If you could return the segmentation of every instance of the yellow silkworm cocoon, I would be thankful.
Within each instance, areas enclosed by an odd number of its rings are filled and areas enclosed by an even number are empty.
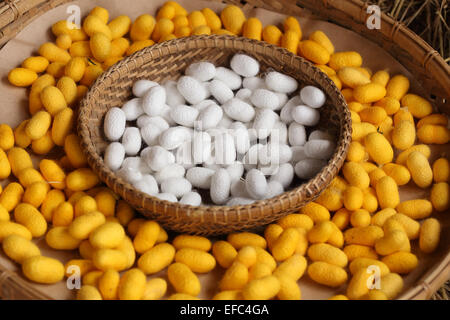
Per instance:
[[[90,196],[86,195],[85,195],[81,197],[74,203],[74,215],[75,217],[79,217],[88,213],[92,212],[97,211],[97,204],[94,198]]]
[[[74,216],[74,210],[72,205],[68,202],[62,202],[54,209],[52,218],[52,222],[53,226],[68,226],[72,223]]]
[[[96,204],[97,206],[97,210],[104,214],[106,218],[107,217],[111,217],[114,216],[115,212],[116,200],[110,191],[100,191],[95,197]]]
[[[34,243],[27,239],[19,235],[15,234],[11,234],[3,239],[2,243],[2,247],[5,254],[12,260],[20,264],[27,259],[36,256],[40,256],[40,249]]]
[[[125,254],[121,251],[116,249],[97,249],[93,255],[92,260],[96,268],[100,270],[105,271],[110,269],[114,270],[119,271],[125,270],[127,266],[127,258]]]
[[[409,93],[409,94],[404,95],[401,99],[401,103],[402,107],[407,107],[414,117],[420,119],[425,117],[431,114],[433,110],[431,103],[429,102],[425,99],[417,95]]]
[[[247,283],[249,279],[249,275],[248,268],[243,264],[237,261],[235,261],[225,272],[219,284],[220,290],[239,290],[243,288]]]
[[[9,177],[11,173],[11,166],[8,160],[7,154],[2,150],[4,149],[0,149],[0,181]]]
[[[392,133],[392,141],[395,147],[400,150],[404,150],[407,149],[413,145],[415,141],[416,135],[414,124],[407,120],[403,120],[396,124]]]
[[[186,16],[188,13],[185,8],[181,6],[178,2],[174,1],[169,1],[165,2],[165,5],[169,5],[174,7],[175,11],[175,15],[182,15]]]
[[[386,70],[381,70],[372,75],[371,80],[371,81],[379,84],[386,87],[387,83],[388,84],[390,77],[389,72]]]
[[[336,75],[336,71],[328,66],[326,65],[316,65],[316,67],[317,67],[331,78],[331,77]]]
[[[404,95],[408,92],[410,85],[409,79],[406,77],[402,75],[397,75],[393,77],[392,77],[388,83],[386,89],[386,96],[391,97],[399,101],[403,98]]]
[[[343,208],[334,213],[334,214],[331,220],[337,227],[341,230],[345,229],[348,225],[350,220],[350,213],[347,209]]]
[[[132,240],[128,237],[126,236],[122,242],[116,249],[116,250],[120,251],[125,255],[126,259],[126,264],[125,269],[127,269],[131,268],[134,264],[136,257],[136,252],[135,252]]]
[[[333,228],[332,223],[331,221],[324,221],[317,224],[308,232],[307,237],[309,242],[312,243],[322,243],[327,242],[333,232]]]
[[[68,229],[69,233],[76,239],[83,240],[89,238],[89,236],[96,228],[105,223],[105,219],[104,215],[97,211],[93,211],[85,214],[74,219],[74,220]]]
[[[192,30],[192,35],[209,35],[211,34],[211,30],[208,26],[204,25],[202,25],[197,27]],[[175,39],[176,37],[176,36],[172,34],[169,35],[164,37],[160,39],[160,42]]]
[[[200,273],[206,273],[210,271],[215,267],[216,263],[215,258],[210,254],[201,250],[194,249],[188,248],[184,248],[177,251],[175,255],[175,261],[187,265],[193,272]],[[255,260],[256,258],[256,252],[255,254]],[[238,255],[239,258],[239,252]]]
[[[377,132],[377,128],[372,124],[367,122],[363,122],[359,123],[352,123],[352,141],[360,141],[365,138],[365,136],[369,134],[370,133]]]
[[[109,18],[109,14],[108,10],[102,7],[98,6],[96,6],[90,11],[89,15],[95,16],[99,18],[102,22],[106,24],[108,22]]]
[[[257,18],[251,17],[253,18],[250,18],[244,23],[243,28],[243,36],[248,38],[253,39],[260,41],[261,40],[262,30],[263,27],[261,21]]]
[[[303,228],[307,230],[311,230],[314,224],[313,220],[307,215],[305,214],[290,214],[286,216],[285,216],[278,221],[278,225],[279,225],[284,229],[291,227],[300,228],[298,227]]]
[[[0,124],[0,147],[3,151],[7,151],[13,147],[14,147],[14,133],[12,129],[9,125],[5,124]]]
[[[432,212],[433,208],[431,202],[425,199],[415,199],[401,202],[396,208],[397,212],[402,213],[411,218],[417,220],[423,219],[428,217]]]
[[[80,144],[80,140],[78,136],[75,134],[71,134],[66,137],[64,144],[64,150],[72,166],[76,168],[81,168],[87,165],[87,159],[81,148]]]
[[[378,209],[378,200],[376,194],[376,192],[364,192],[363,190],[364,195],[363,196],[363,201],[362,208],[366,210],[370,213],[372,214],[373,213]]]
[[[201,299],[188,294],[180,293],[176,293],[171,295],[168,297],[168,300],[201,300]]]
[[[158,300],[162,298],[165,294],[167,290],[167,281],[161,278],[154,278],[147,281],[143,295],[141,299],[144,300]]]
[[[381,107],[373,106],[375,107],[372,107],[364,108],[359,114],[361,121],[371,123],[375,125],[379,125],[386,119],[387,115],[386,111]]]
[[[386,89],[382,85],[375,83],[370,83],[356,87],[353,91],[353,96],[356,100],[357,101],[364,104],[365,103],[372,103],[377,101],[385,97],[386,93]]]
[[[67,107],[67,103],[63,94],[57,87],[53,86],[48,86],[42,90],[40,94],[40,97],[43,105],[50,115],[55,116],[58,112]]]
[[[432,182],[433,178],[433,173],[429,163],[427,157],[421,153],[417,151],[412,151],[408,156],[406,162],[407,167],[411,174],[412,178],[416,185],[422,188],[426,188],[430,186]]]
[[[400,202],[400,198],[397,184],[396,184],[394,179],[389,176],[385,176],[380,178],[376,184],[376,192],[380,207],[383,209],[388,208],[395,208]]]
[[[89,271],[86,275],[85,274],[82,278],[82,282],[83,286],[92,286],[96,288],[98,285],[99,280],[101,276],[102,276],[104,272],[99,270]]]
[[[346,295],[349,299],[354,300],[362,299],[363,297],[369,293],[369,283],[371,276],[372,278],[372,273],[367,271],[366,269],[359,269],[352,277],[349,283],[346,291]]]
[[[372,160],[378,164],[384,164],[389,163],[393,161],[394,153],[392,148],[388,140],[381,134],[377,132],[367,134],[364,140],[365,147]]]
[[[280,289],[276,297],[280,300],[300,300],[301,298],[301,291],[296,281],[287,277],[284,277],[280,276],[276,278],[279,280],[280,284]]]
[[[44,111],[40,111],[34,114],[27,124],[25,128],[25,132],[31,140],[36,140],[42,138],[46,134],[50,127],[52,120],[50,113]]]
[[[286,228],[280,235],[274,243],[272,247],[272,254],[276,261],[283,261],[287,259],[292,256],[295,252],[298,245],[300,239],[300,235],[296,228]]]
[[[41,45],[38,51],[38,53],[49,61],[52,62],[58,62],[66,64],[71,58],[70,54],[67,51],[60,48],[53,43],[49,42],[48,42]]]
[[[270,267],[267,264],[263,263],[255,263],[257,264],[253,264],[249,269],[249,280],[259,279],[272,275],[272,271]]]
[[[337,52],[331,55],[329,63],[329,66],[336,71],[344,67],[360,67],[362,64],[362,59],[361,55],[357,52],[353,51],[348,51],[346,52]]]
[[[56,189],[65,189],[65,178],[66,176],[64,170],[59,166],[57,162],[53,160],[43,159],[40,163],[39,167],[42,174],[44,178],[49,184],[51,186]]]
[[[329,187],[334,188],[342,192],[348,187],[348,183],[342,177],[338,176],[336,176],[331,182]]]
[[[390,271],[386,264],[378,260],[369,258],[360,257],[355,259],[350,263],[349,268],[351,274],[355,274],[361,269],[366,269],[370,267],[371,266],[376,266],[378,267],[380,272],[380,276],[384,276],[390,273]]]
[[[336,211],[343,207],[342,195],[342,191],[338,189],[330,187],[326,189],[322,192],[322,194],[314,201],[317,203],[323,206],[329,210],[330,211]],[[305,229],[309,230],[311,228],[305,228]]]
[[[421,142],[428,144],[447,144],[450,140],[450,130],[444,126],[438,125],[426,124],[417,129],[417,136]]]
[[[110,56],[105,60],[105,64],[108,60],[112,59],[116,59],[121,57],[126,54],[126,52],[130,45],[130,43],[128,39],[122,37],[117,39],[116,39],[111,42],[111,49]]]
[[[419,128],[424,125],[427,124],[440,125],[446,127],[447,127],[448,123],[448,119],[446,115],[444,114],[431,114],[419,120],[417,124],[417,128]]]
[[[281,46],[289,51],[294,54],[297,54],[298,49],[299,45],[299,36],[296,32],[291,30],[287,30],[281,37]]]
[[[305,58],[315,63],[320,64],[327,64],[330,59],[330,53],[323,46],[316,42],[311,40],[304,40],[299,43],[299,54]],[[339,76],[340,80],[344,80]]]
[[[193,30],[198,27],[203,26],[207,26],[207,22],[205,17],[202,13],[201,11],[192,11],[187,17],[188,19],[190,28]]]
[[[77,96],[77,86],[75,82],[72,78],[65,76],[63,76],[58,80],[57,87],[62,93],[68,105],[71,106],[75,103]]]
[[[174,29],[174,25],[172,21],[166,18],[162,18],[156,22],[155,27],[152,34],[152,40],[156,42],[158,42],[161,38],[165,36],[173,33]],[[206,25],[206,22],[203,24]]]
[[[69,49],[70,54],[73,58],[77,57],[78,58],[88,58],[92,56],[92,54],[90,46],[90,41],[80,41],[72,43],[72,44]]]
[[[16,176],[18,176],[19,172],[27,168],[33,167],[33,164],[31,158],[29,154],[25,149],[18,147],[12,147],[8,152],[8,158],[11,168],[12,173]]]
[[[166,18],[172,20],[175,16],[175,7],[170,4],[167,4],[167,3],[163,5],[158,11],[156,18],[158,20],[162,18]]]
[[[41,206],[40,210],[42,214],[45,218],[47,222],[48,222],[52,221],[52,217],[54,209],[60,205],[61,203],[65,201],[65,196],[63,192],[60,190],[54,189],[50,191],[49,191],[46,196]]]
[[[396,252],[409,252],[411,249],[409,240],[407,235],[404,231],[400,230],[394,230],[388,233],[382,238],[376,241],[375,245],[375,249],[378,254],[385,256],[392,254]]]
[[[350,300],[344,295],[336,295],[331,297],[327,300]]]
[[[403,288],[403,280],[401,276],[395,273],[389,273],[381,278],[380,289],[387,297],[389,299],[393,299],[399,295]]]
[[[72,40],[71,36],[68,34],[61,34],[56,38],[55,42],[58,47],[64,50],[69,50],[69,49],[71,46],[73,41]]]
[[[401,108],[394,114],[393,121],[395,126],[396,126],[402,121],[408,121],[412,123],[414,126],[414,119],[411,113],[405,108]]]
[[[378,259],[378,255],[372,247],[368,246],[355,244],[353,244],[345,246],[343,250],[347,257],[349,261],[354,261],[355,259],[362,258],[374,259],[374,260]]]
[[[341,90],[342,95],[343,95],[346,102],[349,103],[354,102],[353,93],[353,89],[349,88],[345,88]]]
[[[136,219],[131,220],[127,226],[127,232],[130,236],[134,238],[136,235],[139,229],[146,221],[145,219],[138,218],[134,218]]]
[[[393,178],[397,184],[397,185],[401,186],[406,184],[410,181],[411,177],[409,170],[405,167],[405,166],[392,163],[388,163],[383,166],[382,169],[385,173]]]
[[[188,16],[180,15],[175,17],[171,20],[173,21],[175,30],[184,27],[189,27],[189,21],[187,17]],[[216,30],[218,29],[213,29],[209,24],[207,24],[211,29],[212,30]],[[205,8],[204,10],[206,9],[210,10],[209,8]],[[221,22],[219,17],[220,24],[221,26]],[[217,28],[220,29],[220,28],[221,27]],[[203,9],[202,12],[203,14]],[[214,11],[213,13],[215,14]],[[206,20],[206,15],[205,18]],[[208,21],[206,22],[208,23]],[[213,24],[215,24],[214,22]]]
[[[144,48],[155,44],[154,40],[148,39],[146,40],[137,41],[130,45],[130,46],[127,50],[126,55],[128,56]]]
[[[49,74],[55,78],[57,78],[57,79],[63,76],[64,75],[65,63],[59,62],[53,62],[51,63],[50,63],[46,71],[47,71],[47,74]]]
[[[300,25],[298,21],[295,17],[291,16],[287,16],[283,22],[283,28],[285,32],[289,30],[296,32],[298,35],[299,39],[301,39],[302,35],[302,31]]]
[[[133,209],[129,204],[122,200],[119,200],[116,207],[116,216],[120,223],[125,227],[127,227],[134,217],[135,213]]]
[[[83,24],[83,29],[87,35],[91,37],[96,33],[102,33],[106,36],[111,40],[112,40],[112,34],[111,30],[108,26],[102,19],[97,16],[93,15],[89,15],[84,19]]]
[[[239,35],[242,33],[243,26],[245,22],[246,18],[242,10],[238,7],[234,5],[229,5],[223,9],[220,16],[223,24],[224,28],[234,34]]]
[[[32,141],[31,148],[34,153],[39,155],[43,155],[47,154],[52,150],[55,145],[55,144],[52,139],[51,135],[51,131],[49,130],[44,136],[39,139]]]
[[[438,183],[441,182],[448,182],[450,177],[450,164],[448,159],[444,158],[438,158],[433,164],[432,171],[433,169],[433,176],[434,182]]]
[[[8,211],[0,204],[0,221],[9,221],[10,219],[10,215]]]
[[[131,25],[131,20],[128,16],[124,15],[120,15],[109,22],[107,26],[108,26],[111,31],[111,38],[112,40],[120,38],[124,36],[129,32]]]
[[[343,247],[344,243],[344,238],[343,234],[339,228],[333,223],[331,223],[333,230],[327,242],[328,243],[335,247],[339,248]]]
[[[41,181],[45,181],[41,174],[38,170],[35,169],[30,167],[30,168],[23,169],[23,170],[19,172],[18,177],[19,181],[25,188],[32,184],[32,183]]]
[[[94,82],[103,72],[104,71],[100,65],[91,65],[86,68],[85,73],[80,81],[80,84],[88,87],[92,85]]]
[[[440,224],[438,220],[433,218],[429,218],[424,221],[421,226],[420,231],[419,242],[419,246],[421,251],[428,254],[434,252],[439,245],[441,228]]]
[[[16,207],[20,202],[24,193],[24,189],[23,188],[19,183],[13,182],[8,184],[0,195],[0,203],[6,211],[10,212],[16,208]]]
[[[155,246],[149,250],[144,253],[138,260],[138,267],[146,274],[153,274],[158,272],[162,270],[171,264],[174,259],[175,255],[175,248],[171,245],[167,243],[162,243]]]
[[[351,225],[354,227],[365,227],[370,225],[371,219],[370,213],[367,210],[363,209],[359,209],[352,212],[350,219]]]
[[[87,34],[75,24],[67,21],[68,20],[62,20],[53,24],[51,29],[52,29],[53,34],[57,37],[58,37],[62,35],[69,35],[72,41],[79,41],[84,40],[87,38]]]
[[[97,185],[100,181],[98,177],[95,172],[94,172],[89,168],[82,168],[71,172],[67,175],[66,182],[67,188],[73,191],[81,191],[90,189]]]
[[[276,224],[271,224],[267,226],[264,231],[264,236],[267,242],[267,245],[270,250],[275,242],[283,231],[283,229],[280,225]]]
[[[391,217],[386,221],[387,224],[389,220],[393,220],[398,222],[403,228],[407,234],[409,239],[412,240],[416,239],[419,237],[420,227],[420,223],[409,217],[401,213],[397,213]]]
[[[140,41],[149,39],[155,27],[156,23],[154,17],[148,14],[143,14],[138,17],[134,22],[131,27],[130,33],[130,37],[132,41]]]
[[[140,227],[133,242],[136,252],[141,253],[141,254],[152,248],[156,242],[158,235],[160,231],[160,227],[158,223],[154,221],[147,221]]]
[[[98,289],[100,292],[104,300],[116,300],[118,297],[118,288],[120,280],[120,274],[115,270],[107,270],[102,274],[98,280]]]
[[[391,272],[396,273],[403,274],[407,274],[414,270],[418,266],[418,261],[417,257],[413,254],[409,252],[405,252],[401,251],[402,252],[397,252],[384,257],[383,256],[382,262],[386,264]]]
[[[330,78],[334,83],[339,90],[343,89],[342,88],[342,83],[340,79],[339,79],[337,75],[332,75],[328,77],[330,77]],[[358,121],[356,118],[355,121],[352,115],[352,121],[358,122]],[[360,122],[360,119],[359,120]]]
[[[355,210],[360,209],[363,203],[363,193],[361,189],[357,187],[351,186],[350,186],[344,191],[343,196],[343,201],[345,208],[351,211]]]
[[[105,34],[101,33],[96,33],[91,36],[90,41],[90,48],[93,55],[95,59],[101,62],[103,62],[110,55],[111,51],[111,42],[110,40]]]
[[[17,235],[22,237],[28,240],[32,240],[32,235],[30,231],[24,226],[21,224],[13,222],[6,220],[0,220],[0,243],[7,237],[11,235]]]
[[[311,279],[316,282],[323,285],[331,287],[337,287],[343,284],[347,281],[348,277],[346,271],[342,268],[335,265],[320,261],[311,263],[308,268],[308,274]]]
[[[47,232],[45,239],[48,246],[56,250],[73,250],[78,248],[80,244],[80,240],[73,237],[69,232],[69,228],[64,226],[59,227],[54,227]]]
[[[320,30],[316,30],[309,35],[309,40],[310,40],[314,41],[322,46],[328,51],[330,55],[334,53],[335,49],[333,44],[326,34],[324,32]]]
[[[208,252],[211,248],[212,245],[210,240],[208,238],[199,236],[183,235],[179,235],[173,240],[173,244],[176,249],[179,250],[183,248],[190,248],[204,251]]]
[[[376,241],[384,236],[384,232],[380,227],[376,226],[369,226],[363,227],[352,228],[345,231],[344,234],[345,244],[355,244],[367,246],[374,246]]]
[[[441,183],[434,184],[431,190],[430,199],[436,211],[443,212],[448,210],[450,206],[450,191],[449,184],[445,182],[439,182]]]
[[[261,236],[257,234],[248,232],[243,232],[239,233],[233,233],[228,235],[227,240],[234,248],[238,250],[245,246],[249,246],[260,247],[264,249],[266,248],[267,244],[265,239]]]
[[[140,300],[144,293],[146,285],[146,277],[144,273],[140,270],[136,268],[134,268],[127,271],[121,278],[119,282],[118,289],[118,298],[121,300]]]
[[[430,157],[431,153],[429,146],[422,144],[418,145],[415,145],[405,150],[398,155],[396,159],[396,163],[402,165],[406,165],[407,159],[410,154],[411,153],[415,151],[422,153],[427,159]]]
[[[352,88],[356,88],[356,87],[370,83],[370,79],[357,68],[355,67],[343,67],[337,71],[337,74],[339,78],[345,86]]]
[[[355,186],[363,190],[369,187],[370,181],[370,179],[367,173],[359,163],[353,162],[348,162],[344,164],[343,169],[343,174],[346,180],[348,181],[350,185]]]
[[[65,142],[66,137],[72,132],[74,124],[74,111],[70,108],[65,108],[58,112],[54,118],[52,128],[50,133],[52,142],[59,146],[63,146]],[[74,80],[69,80],[72,81]],[[52,146],[53,148],[53,143]]]
[[[74,267],[78,268],[79,272],[79,275],[83,277],[83,276],[89,272],[93,271],[95,268],[92,261],[88,259],[73,259],[68,261],[65,265],[66,275],[66,277],[70,277],[74,272]]]
[[[395,209],[391,208],[386,208],[379,211],[374,215],[372,216],[371,220],[371,224],[374,225],[381,227],[383,227],[384,223],[391,217],[395,215],[397,213]]]
[[[242,290],[242,295],[245,300],[268,300],[276,296],[280,290],[280,281],[274,276],[268,276],[263,278],[250,281]]]
[[[190,27],[188,26],[185,26],[181,27],[175,28],[174,33],[174,35],[178,38],[186,37],[191,35],[192,31]],[[216,34],[217,30],[213,32]]]
[[[21,66],[26,69],[33,71],[36,73],[40,73],[45,71],[49,65],[49,61],[44,57],[40,56],[35,56],[27,58],[23,61]]]
[[[295,254],[283,262],[277,267],[273,273],[274,276],[279,277],[288,277],[294,280],[294,281],[298,281],[303,275],[306,269],[307,265],[307,261],[305,257],[299,254]]]
[[[257,255],[256,250],[254,247],[250,246],[245,246],[239,250],[235,260],[243,264],[248,268],[249,268],[255,264],[257,260]],[[178,261],[181,262],[183,261]]]
[[[64,265],[59,261],[55,259],[49,257],[39,256],[35,256],[27,259],[23,261],[22,266],[22,271],[26,278],[34,282],[45,284],[51,284],[56,283],[62,280],[65,274]]]
[[[347,266],[348,261],[347,257],[343,251],[331,245],[324,243],[320,243],[318,244],[314,244],[308,248],[308,257],[313,261],[321,261],[329,263],[343,268]]]
[[[310,217],[313,222],[316,223],[324,221],[330,220],[330,213],[327,208],[317,203],[313,202],[310,202],[304,206],[299,210],[300,214],[304,214]]]
[[[281,30],[277,27],[273,25],[268,25],[263,29],[262,34],[262,39],[267,42],[274,45],[280,45],[281,41],[282,34]]]
[[[380,107],[381,107],[385,110],[387,115],[392,115],[398,112],[400,108],[400,102],[397,100],[391,97],[385,97],[375,103],[374,105]]]
[[[93,247],[102,249],[107,248],[111,249],[115,248],[121,244],[125,237],[125,231],[122,226],[118,223],[112,222],[107,222],[102,225],[98,227],[90,234],[89,239],[90,242]]]
[[[39,237],[45,234],[47,230],[47,223],[42,215],[36,208],[29,204],[21,203],[15,208],[14,213],[14,218],[16,222],[26,227],[31,233],[33,237]]]
[[[241,290],[224,290],[226,291],[222,291],[213,296],[212,300],[241,300],[243,299],[242,295]]]
[[[256,257],[257,259],[255,264],[262,263],[268,266],[271,270],[272,272],[277,266],[277,264],[275,260],[271,254],[265,250],[259,247],[253,247],[256,251],[257,256]]]
[[[201,10],[201,12],[205,19],[207,24],[213,31],[215,30],[219,30],[222,26],[222,22],[219,17],[214,11],[209,8],[205,8]],[[262,30],[262,25],[261,28]]]
[[[181,263],[174,263],[169,266],[167,273],[169,281],[172,285],[177,293],[182,293],[187,294],[192,296],[196,296],[200,293],[201,287],[200,282],[198,278],[189,268],[189,267]]]

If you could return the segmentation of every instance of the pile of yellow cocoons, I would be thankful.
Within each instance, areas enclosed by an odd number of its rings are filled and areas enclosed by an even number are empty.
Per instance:
[[[54,284],[70,276],[74,266],[81,271],[82,285],[77,292],[77,299],[199,299],[202,288],[198,275],[221,269],[222,275],[213,299],[301,299],[301,289],[298,282],[305,274],[321,286],[339,288],[343,292],[329,299],[395,299],[403,290],[403,278],[418,266],[417,252],[413,252],[411,243],[418,242],[417,250],[427,254],[434,252],[439,245],[441,225],[433,214],[449,211],[449,162],[446,154],[430,164],[430,145],[449,143],[448,117],[436,112],[428,100],[409,91],[411,81],[403,75],[390,75],[387,69],[374,72],[364,67],[361,55],[356,51],[335,52],[333,43],[320,29],[304,37],[297,18],[287,17],[279,26],[262,24],[257,18],[247,18],[238,6],[228,5],[219,14],[208,8],[188,13],[178,2],[168,1],[153,16],[145,13],[133,21],[126,15],[110,18],[107,8],[95,7],[83,21],[81,28],[69,28],[65,20],[56,23],[50,28],[56,40],[41,45],[37,55],[25,59],[21,66],[11,70],[8,77],[11,85],[28,88],[30,117],[14,128],[0,124],[0,180],[15,181],[0,187],[0,243],[5,255],[18,264],[27,280],[43,284]],[[247,37],[280,46],[312,62],[332,79],[345,97],[352,116],[352,140],[345,163],[340,173],[314,202],[266,227],[263,234],[246,232],[234,233],[214,242],[205,237],[188,235],[169,236],[159,224],[139,217],[132,207],[103,185],[95,173],[89,168],[75,131],[75,119],[77,104],[98,76],[115,63],[141,49],[170,39],[203,34],[223,34]],[[40,249],[32,240],[43,238],[51,249],[74,251],[74,258],[64,264],[59,260],[41,255]],[[400,201],[399,190],[407,183],[423,190],[427,197],[405,201]],[[381,289],[368,289],[368,266],[380,267]],[[55,149],[63,150],[61,158],[45,158],[48,153],[55,154]],[[30,153],[41,156],[37,167],[33,166]]]

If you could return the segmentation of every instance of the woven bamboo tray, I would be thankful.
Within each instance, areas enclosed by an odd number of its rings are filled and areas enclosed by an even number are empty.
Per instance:
[[[258,8],[266,9],[272,12],[273,17],[266,14],[264,24],[279,23],[283,17],[277,13],[299,16],[303,28],[310,32],[316,28],[323,28],[333,39],[338,40],[336,50],[360,50],[369,66],[375,69],[383,67],[387,61],[376,62],[378,58],[397,61],[395,65],[391,62],[392,71],[406,73],[411,79],[414,91],[431,100],[440,111],[450,114],[450,68],[439,55],[418,36],[402,25],[382,13],[380,30],[368,30],[365,24],[367,17],[366,4],[359,0],[261,0],[233,1],[227,0],[223,3],[232,3],[242,6],[246,13],[262,12]],[[50,10],[57,7],[58,13],[63,15],[70,0],[13,0],[0,3],[0,47],[6,44],[11,44],[7,50],[17,45],[31,44],[7,60],[1,60],[0,69],[3,75],[13,65],[19,64],[23,58],[32,53],[43,38],[47,37],[47,31],[53,20],[48,20]],[[436,216],[441,222],[443,230],[440,246],[436,252],[431,255],[419,255],[420,263],[419,268],[406,277],[404,291],[398,299],[428,299],[450,278],[450,216],[447,212]],[[17,266],[4,259],[0,252],[0,298],[31,299],[68,298],[72,297],[63,284],[59,286],[42,286],[27,281],[21,276]],[[306,299],[326,298],[335,293],[322,286],[318,287],[306,278],[299,281]],[[10,103],[16,106],[26,108],[21,100],[24,92],[6,85],[2,79],[0,91],[7,92],[3,105]],[[75,4],[81,4],[85,13],[96,4],[108,7],[114,4],[118,6],[115,14],[124,13],[133,9],[128,7],[119,10],[118,1],[104,0],[89,1],[79,0]],[[0,119],[15,126],[23,118],[2,106],[0,110]],[[33,26],[39,36],[33,38],[15,35],[36,19]],[[70,258],[70,254],[55,253],[47,249],[43,251],[46,255],[57,257],[64,262]],[[180,1],[189,10],[198,9],[198,1]],[[448,145],[435,149],[432,160],[443,152],[448,152]],[[211,2],[202,5],[219,8],[220,2]],[[404,200],[408,200],[408,194],[414,190],[406,190],[401,195]],[[145,2],[151,7],[157,6],[152,2]],[[218,281],[205,279],[201,277],[201,281]],[[427,196],[417,193],[412,196]],[[47,18],[39,19],[45,13]],[[333,23],[332,28],[327,22]],[[358,42],[365,43],[362,47]]]
[[[123,60],[108,70],[99,77],[80,104],[78,123],[78,131],[90,166],[108,186],[148,218],[154,219],[167,228],[176,232],[203,235],[217,235],[250,229],[268,224],[296,211],[310,201],[314,200],[329,184],[343,165],[351,138],[351,119],[345,101],[337,88],[329,78],[318,69],[301,57],[293,55],[286,50],[260,41],[230,36],[219,36],[213,35],[177,39],[146,48]],[[229,61],[236,52],[249,54],[259,61],[262,73],[270,69],[280,71],[297,79],[301,85],[314,85],[323,89],[327,96],[327,101],[321,109],[321,120],[318,126],[331,133],[337,140],[337,148],[326,166],[312,179],[304,183],[294,181],[296,188],[271,199],[258,201],[250,205],[229,207],[225,206],[192,206],[160,200],[140,192],[120,178],[104,164],[103,155],[108,143],[103,133],[103,120],[107,111],[113,107],[120,107],[132,97],[131,89],[134,82],[140,79],[147,79],[161,83],[169,79],[175,80],[184,73],[185,68],[193,62],[202,61],[209,61],[219,66],[229,65]]]

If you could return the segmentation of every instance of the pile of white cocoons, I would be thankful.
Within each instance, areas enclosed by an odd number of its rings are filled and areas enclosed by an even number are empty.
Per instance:
[[[291,186],[295,175],[302,180],[307,180],[315,176],[327,163],[336,148],[335,137],[324,131],[314,129],[320,121],[320,110],[327,98],[322,90],[313,86],[305,86],[300,89],[298,83],[293,77],[274,71],[268,71],[261,75],[259,62],[251,56],[238,53],[232,57],[229,68],[216,66],[209,62],[202,61],[191,64],[177,81],[168,80],[161,84],[147,80],[137,80],[133,86],[134,97],[120,108],[114,107],[108,110],[104,119],[104,133],[109,143],[104,154],[104,162],[109,169],[140,191],[163,200],[196,206],[201,205],[244,205],[278,196]]]

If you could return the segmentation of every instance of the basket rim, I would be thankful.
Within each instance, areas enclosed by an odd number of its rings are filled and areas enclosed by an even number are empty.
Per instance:
[[[224,35],[201,35],[171,40],[145,48],[122,60],[102,74],[94,83],[80,104],[78,119],[78,133],[81,138],[82,147],[88,159],[88,163],[101,178],[106,174],[114,176],[119,186],[119,189],[125,192],[117,192],[127,201],[126,193],[129,188],[148,201],[156,202],[168,207],[189,210],[194,210],[195,214],[217,214],[222,213],[227,214],[234,210],[243,211],[259,210],[278,201],[282,197],[300,196],[301,192],[311,193],[310,189],[316,184],[320,182],[321,176],[326,173],[332,163],[345,158],[351,138],[351,117],[344,98],[339,90],[329,78],[318,68],[308,61],[299,56],[294,55],[285,49],[247,38]],[[334,103],[341,105],[344,109],[339,136],[333,156],[317,175],[301,185],[283,193],[279,196],[269,199],[260,200],[248,205],[228,206],[190,206],[159,199],[136,190],[132,185],[117,177],[110,169],[105,166],[103,159],[98,153],[93,153],[94,145],[90,137],[90,131],[85,120],[88,116],[89,105],[99,86],[109,78],[113,78],[117,81],[118,71],[130,64],[135,65],[137,60],[150,56],[159,51],[170,52],[170,48],[176,47],[179,51],[189,49],[191,44],[197,46],[201,43],[205,43],[210,40],[214,40],[215,45],[222,43],[226,46],[231,42],[249,42],[256,46],[263,46],[271,50],[280,52],[288,56],[290,60],[306,65],[320,75],[322,79],[327,81],[338,98]],[[325,181],[325,185],[321,190],[325,188],[339,171],[341,163],[332,178]],[[105,182],[109,186],[108,181]]]

